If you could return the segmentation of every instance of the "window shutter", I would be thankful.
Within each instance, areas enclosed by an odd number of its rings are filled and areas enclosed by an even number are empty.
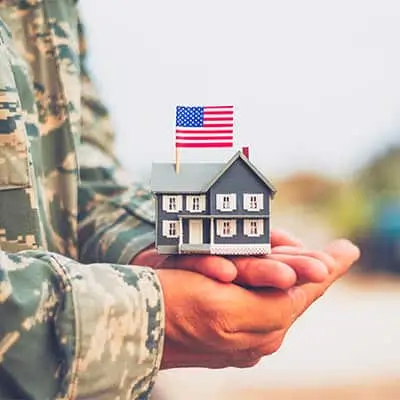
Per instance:
[[[218,236],[222,236],[223,230],[223,221],[221,220],[217,220],[217,234]]]
[[[168,211],[168,196],[164,195],[162,197],[162,207],[163,211]]]
[[[263,235],[264,235],[264,220],[260,219],[257,222],[258,227],[257,225],[258,232],[260,236]]]
[[[191,197],[190,195],[186,195],[185,197],[186,211],[191,211]]]
[[[163,221],[162,224],[162,229],[163,235],[164,237],[168,237],[169,229],[169,221]]]
[[[243,226],[244,231],[244,235],[249,236],[250,228],[250,221],[248,220],[244,220],[244,228]]]
[[[237,221],[235,220],[231,220],[231,232],[232,236],[236,235],[237,233]]]
[[[182,211],[183,207],[182,208],[183,204],[182,197],[183,196],[179,195],[174,197],[176,197],[177,212],[178,211]]]
[[[200,198],[200,211],[205,211],[206,209],[206,197],[205,195],[201,195]]]
[[[219,194],[217,194],[216,197],[216,206],[217,210],[222,210],[223,208],[223,195]],[[218,222],[220,222],[219,220]]]
[[[262,193],[257,195],[257,202],[258,208],[259,210],[263,210],[264,208],[263,194]]]
[[[250,195],[248,194],[244,194],[243,197],[243,207],[245,210],[249,210],[250,208]]]
[[[231,209],[234,210],[236,210],[236,194],[230,194],[231,205]]]

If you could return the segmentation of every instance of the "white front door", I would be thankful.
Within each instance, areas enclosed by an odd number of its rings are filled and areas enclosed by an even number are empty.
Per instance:
[[[189,220],[189,244],[203,244],[203,222],[200,218],[195,220]]]

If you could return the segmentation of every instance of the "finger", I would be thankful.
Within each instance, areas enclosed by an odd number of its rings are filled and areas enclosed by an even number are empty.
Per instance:
[[[222,282],[231,282],[237,277],[237,271],[235,266],[232,262],[225,258],[216,256],[190,255],[192,256],[171,256],[166,259],[161,266],[162,268],[173,269],[182,269],[199,273],[210,278],[218,280]]]
[[[292,234],[280,229],[272,229],[271,232],[271,246],[272,248],[276,246],[285,246],[304,247],[304,245],[301,240],[297,238]]]
[[[358,248],[348,240],[341,239],[333,242],[325,248],[326,253],[332,257],[335,261],[335,268],[324,282],[318,284],[314,283],[310,283],[291,288],[288,292],[292,300],[293,309],[293,313],[296,318],[302,314],[315,300],[322,296],[331,285],[348,271],[351,266],[357,261],[360,255],[360,252]]]
[[[312,282],[316,283],[323,282],[327,278],[329,273],[327,268],[323,262],[319,260],[314,258],[301,255],[273,254],[268,259],[278,261],[285,264],[294,271],[297,277],[297,282]]]
[[[332,256],[327,253],[323,251],[314,251],[302,248],[287,246],[279,246],[272,249],[272,254],[278,254],[295,255],[308,257],[316,259],[322,262],[327,268],[328,272],[332,272],[335,266],[335,261]]]
[[[237,257],[231,259],[237,270],[237,275],[235,282],[245,286],[258,287],[272,287],[280,289],[287,289],[293,286],[297,280],[297,276],[294,270],[289,266],[283,262],[266,258],[246,257]]]

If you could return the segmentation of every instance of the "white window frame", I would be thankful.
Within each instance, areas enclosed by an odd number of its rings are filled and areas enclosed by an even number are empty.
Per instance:
[[[182,196],[180,195],[163,195],[162,202],[163,202],[162,207],[163,211],[169,213],[176,213],[180,211],[182,211]],[[175,207],[171,209],[171,205],[175,202]]]
[[[259,237],[263,235],[264,235],[264,220],[262,219],[245,219],[244,222],[243,228],[244,232],[243,232],[245,236],[252,237]]]
[[[163,236],[169,238],[178,238],[180,233],[179,230],[180,226],[178,220],[166,220],[162,221],[162,226]],[[175,233],[171,233],[174,229]]]
[[[221,220],[217,220],[217,236],[222,237],[232,237],[236,235],[237,233],[237,221],[234,219],[219,219]]]
[[[190,195],[186,196],[186,210],[192,213],[199,213],[205,211],[206,207],[205,206],[206,202],[205,195]],[[194,208],[194,202],[197,200],[199,208],[197,209]]]
[[[236,210],[236,194],[234,193],[226,193],[222,194],[217,194],[216,197],[216,206],[217,210],[224,212],[230,212]]]
[[[264,197],[263,193],[246,193],[244,194],[243,195],[243,207],[246,211],[255,212],[260,211],[264,209]],[[255,201],[255,206],[254,208],[253,198]]]

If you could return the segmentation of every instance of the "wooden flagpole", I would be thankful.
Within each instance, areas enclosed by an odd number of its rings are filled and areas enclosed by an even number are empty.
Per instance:
[[[175,150],[175,168],[176,174],[179,174],[180,168],[180,151],[178,147],[176,147]]]

